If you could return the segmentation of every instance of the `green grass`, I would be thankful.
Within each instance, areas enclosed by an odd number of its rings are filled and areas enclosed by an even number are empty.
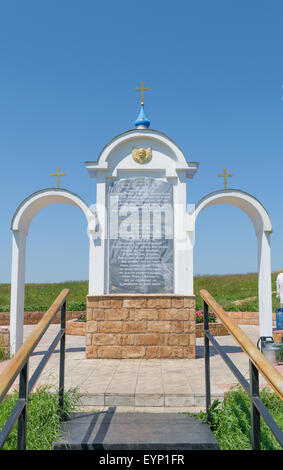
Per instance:
[[[254,273],[250,273],[248,274],[243,274],[219,276],[196,276],[194,280],[197,310],[203,308],[203,302],[199,294],[200,289],[207,289],[220,305],[227,311],[243,311],[258,312],[258,275]],[[233,304],[233,301],[245,299],[256,296],[256,300],[251,300],[238,305]],[[279,302],[276,298],[276,294],[272,294],[273,306],[273,312],[279,307]],[[272,273],[272,290],[276,291],[276,273]]]
[[[25,311],[35,312],[36,311],[46,311],[51,305],[63,288],[70,288],[70,294],[67,303],[67,309],[81,311],[86,309],[86,296],[88,292],[88,281],[68,281],[63,283],[37,284],[25,284]],[[10,311],[10,284],[0,284],[0,311]]]
[[[223,403],[214,402],[211,408],[212,430],[219,445],[220,450],[251,450],[250,404],[248,395],[241,387],[228,392],[225,396]],[[269,389],[265,388],[260,393],[261,399],[266,407],[277,423],[280,429],[283,430],[283,401],[273,392]],[[281,447],[261,417],[261,446],[262,450],[281,450]],[[195,416],[197,416],[204,420],[206,419],[206,413],[201,413]]]
[[[202,276],[196,276],[194,280],[197,310],[203,309],[203,303],[199,293],[200,289],[204,289],[208,290],[221,306],[227,311],[243,311],[258,312],[257,288],[258,276],[254,273],[250,274]],[[86,297],[88,290],[88,281],[68,281],[63,283],[43,284],[26,284],[25,289],[25,311],[46,311],[63,288],[70,288],[70,294],[67,304],[67,309],[82,311],[86,309]],[[9,311],[10,299],[10,284],[0,284],[0,311],[4,312]],[[256,297],[256,300],[250,300],[239,305],[234,305],[233,301],[249,298],[250,297]],[[274,293],[273,296],[273,312],[279,307],[279,303]],[[272,291],[276,290],[275,284],[276,278],[276,272],[272,276]]]
[[[27,440],[27,450],[51,450],[51,445],[53,441],[59,438],[61,434],[60,429],[61,425],[58,404],[58,393],[51,393],[48,387],[46,386],[37,389],[34,393],[30,395],[28,402]],[[18,392],[14,391],[11,395],[7,396],[0,405],[0,429],[2,429],[5,423],[17,401],[18,397]],[[64,411],[67,417],[74,410],[79,401],[79,397],[75,389],[69,389],[64,396]],[[3,449],[8,450],[15,450],[17,447],[17,423],[10,434]]]

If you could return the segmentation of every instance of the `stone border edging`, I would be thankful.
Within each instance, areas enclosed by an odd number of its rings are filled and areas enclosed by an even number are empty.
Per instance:
[[[226,312],[228,316],[234,320],[238,324],[259,325],[259,316],[258,312]],[[26,325],[37,324],[41,319],[45,312],[24,312],[24,324]],[[9,326],[10,322],[10,312],[0,312],[0,325],[5,326]],[[66,311],[66,317],[67,321],[78,318],[80,314],[84,313],[86,311]],[[58,314],[52,323],[60,323],[60,314]],[[274,323],[276,320],[276,315],[274,312],[272,316]]]

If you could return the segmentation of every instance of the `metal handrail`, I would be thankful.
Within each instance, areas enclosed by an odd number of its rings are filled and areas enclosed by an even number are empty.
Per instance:
[[[24,450],[26,446],[27,403],[28,397],[32,390],[38,378],[60,340],[59,390],[59,406],[61,418],[63,417],[64,395],[65,346],[66,314],[66,300],[70,292],[70,289],[63,289],[51,306],[29,336],[16,353],[0,376],[0,402],[4,399],[17,376],[20,374],[19,391],[19,398],[6,423],[0,433],[0,450],[3,447],[15,423],[18,419],[18,450]],[[28,370],[29,358],[46,331],[59,310],[61,310],[61,328],[40,362],[30,379],[28,377]]]
[[[207,419],[208,423],[211,423],[210,407],[211,403],[210,378],[210,366],[209,343],[210,341],[240,383],[249,394],[250,398],[251,413],[252,447],[255,450],[259,450],[261,446],[260,441],[260,414],[279,443],[283,448],[283,433],[278,426],[260,399],[259,394],[259,384],[258,373],[259,371],[278,396],[283,400],[283,378],[281,375],[265,357],[237,324],[229,317],[225,311],[216,301],[207,290],[201,290],[200,294],[204,302],[204,335],[205,369],[206,405]],[[247,355],[249,359],[249,366],[250,384],[244,377],[209,331],[208,312],[208,305],[222,322],[234,338],[241,348]]]
[[[242,349],[246,354],[280,398],[283,399],[283,377],[273,366],[258,349],[256,346],[236,323],[229,317],[225,311],[216,301],[207,290],[201,290],[200,294],[203,299],[219,318],[226,327]]]

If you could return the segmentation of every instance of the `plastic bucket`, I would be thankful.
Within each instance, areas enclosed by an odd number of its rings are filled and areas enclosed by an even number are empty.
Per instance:
[[[274,365],[277,365],[280,359],[280,350],[282,347],[283,346],[282,343],[270,343],[268,344],[263,344],[262,351],[263,355]]]

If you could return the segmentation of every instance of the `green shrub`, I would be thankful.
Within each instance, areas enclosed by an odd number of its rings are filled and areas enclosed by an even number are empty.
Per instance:
[[[9,312],[10,310],[10,305],[0,305],[0,312]]]
[[[82,300],[83,301],[72,301],[68,302],[67,307],[68,310],[71,311],[82,311],[86,309],[86,301]]]
[[[27,450],[51,450],[51,443],[61,435],[60,429],[61,425],[58,403],[58,392],[51,392],[47,385],[39,388],[31,394],[28,400],[27,438]],[[7,396],[0,405],[0,429],[2,429],[18,399],[18,392],[14,391],[11,395]],[[79,396],[76,389],[69,389],[64,396],[64,412],[67,417],[73,411],[79,400]],[[5,443],[4,449],[9,450],[15,450],[17,447],[17,422]]]
[[[10,356],[9,353],[9,347],[5,346],[0,340],[0,362],[2,362],[8,360]]]
[[[211,409],[212,430],[219,444],[220,450],[251,450],[250,404],[248,394],[241,388],[236,389],[228,392],[225,396],[223,403],[216,401],[212,404]],[[281,429],[283,428],[283,401],[273,392],[270,389],[266,388],[259,393],[262,401]],[[261,446],[262,450],[280,450],[281,448],[279,444],[261,417]],[[206,413],[200,413],[199,417],[206,421]]]

